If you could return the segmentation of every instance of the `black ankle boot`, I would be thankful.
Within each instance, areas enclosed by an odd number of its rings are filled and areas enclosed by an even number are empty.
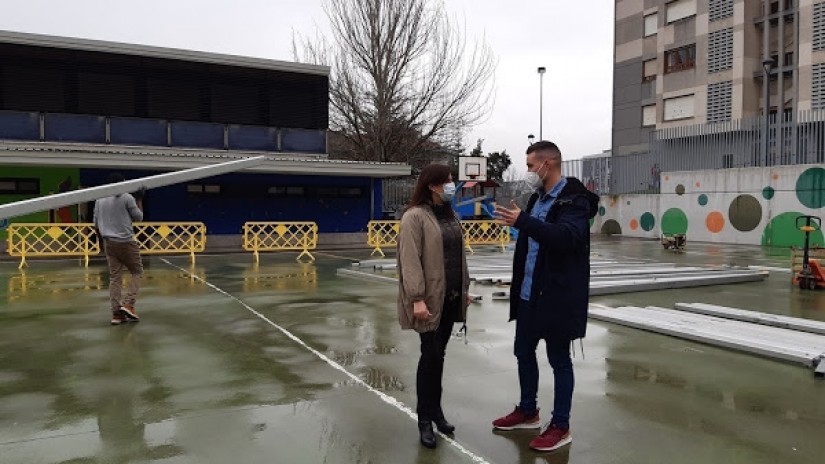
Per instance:
[[[418,420],[418,426],[420,434],[420,440],[423,446],[432,449],[436,447],[436,442],[434,433],[432,425],[432,422],[428,420],[424,421]]]
[[[455,426],[450,423],[442,416],[441,418],[435,419],[435,423],[437,428],[441,433],[448,434],[452,434],[455,430]]]

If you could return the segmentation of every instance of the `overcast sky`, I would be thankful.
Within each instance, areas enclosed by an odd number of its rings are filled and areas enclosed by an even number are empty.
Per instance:
[[[539,65],[548,68],[544,77],[543,136],[559,145],[566,160],[600,152],[610,146],[612,79],[613,1],[603,0],[445,0],[447,11],[465,24],[469,38],[486,39],[497,58],[495,106],[488,120],[468,132],[465,143],[470,149],[480,137],[486,152],[506,150],[519,166],[523,166],[528,134],[539,135]],[[1,0],[0,29],[15,31],[85,38],[286,60],[292,60],[291,45],[293,30],[312,36],[316,30],[325,31],[327,22],[319,0],[284,1],[280,0],[143,0],[136,2],[89,0]]]

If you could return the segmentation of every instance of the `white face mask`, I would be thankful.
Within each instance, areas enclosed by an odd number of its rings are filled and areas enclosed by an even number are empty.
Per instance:
[[[456,190],[455,183],[449,183],[443,184],[443,192],[439,193],[441,200],[445,202],[450,202],[453,198],[455,194]]]
[[[531,189],[537,189],[543,186],[543,176],[539,176],[539,171],[545,166],[546,162],[545,162],[534,172],[529,172],[526,174],[525,181]]]

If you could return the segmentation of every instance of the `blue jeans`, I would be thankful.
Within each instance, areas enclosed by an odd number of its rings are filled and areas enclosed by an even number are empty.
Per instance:
[[[531,329],[534,325],[535,312],[541,310],[526,300],[520,300],[516,322],[516,332],[514,346],[514,353],[518,361],[518,368],[521,396],[519,407],[523,413],[530,414],[536,410],[539,374],[536,355],[536,350],[540,339],[544,339],[549,363],[552,367],[554,378],[554,402],[551,423],[561,428],[569,428],[569,423],[574,385],[574,374],[572,362],[570,356],[570,340],[553,340],[534,334]]]

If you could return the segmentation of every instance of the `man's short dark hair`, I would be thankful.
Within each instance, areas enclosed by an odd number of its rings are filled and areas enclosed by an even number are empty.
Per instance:
[[[561,153],[559,149],[555,143],[548,141],[540,141],[530,145],[527,149],[526,154],[535,153],[547,158],[554,159],[561,161]]]
[[[126,181],[124,177],[121,173],[117,172],[112,172],[114,173],[110,173],[107,177],[107,182],[108,184],[112,184],[121,182]]]

